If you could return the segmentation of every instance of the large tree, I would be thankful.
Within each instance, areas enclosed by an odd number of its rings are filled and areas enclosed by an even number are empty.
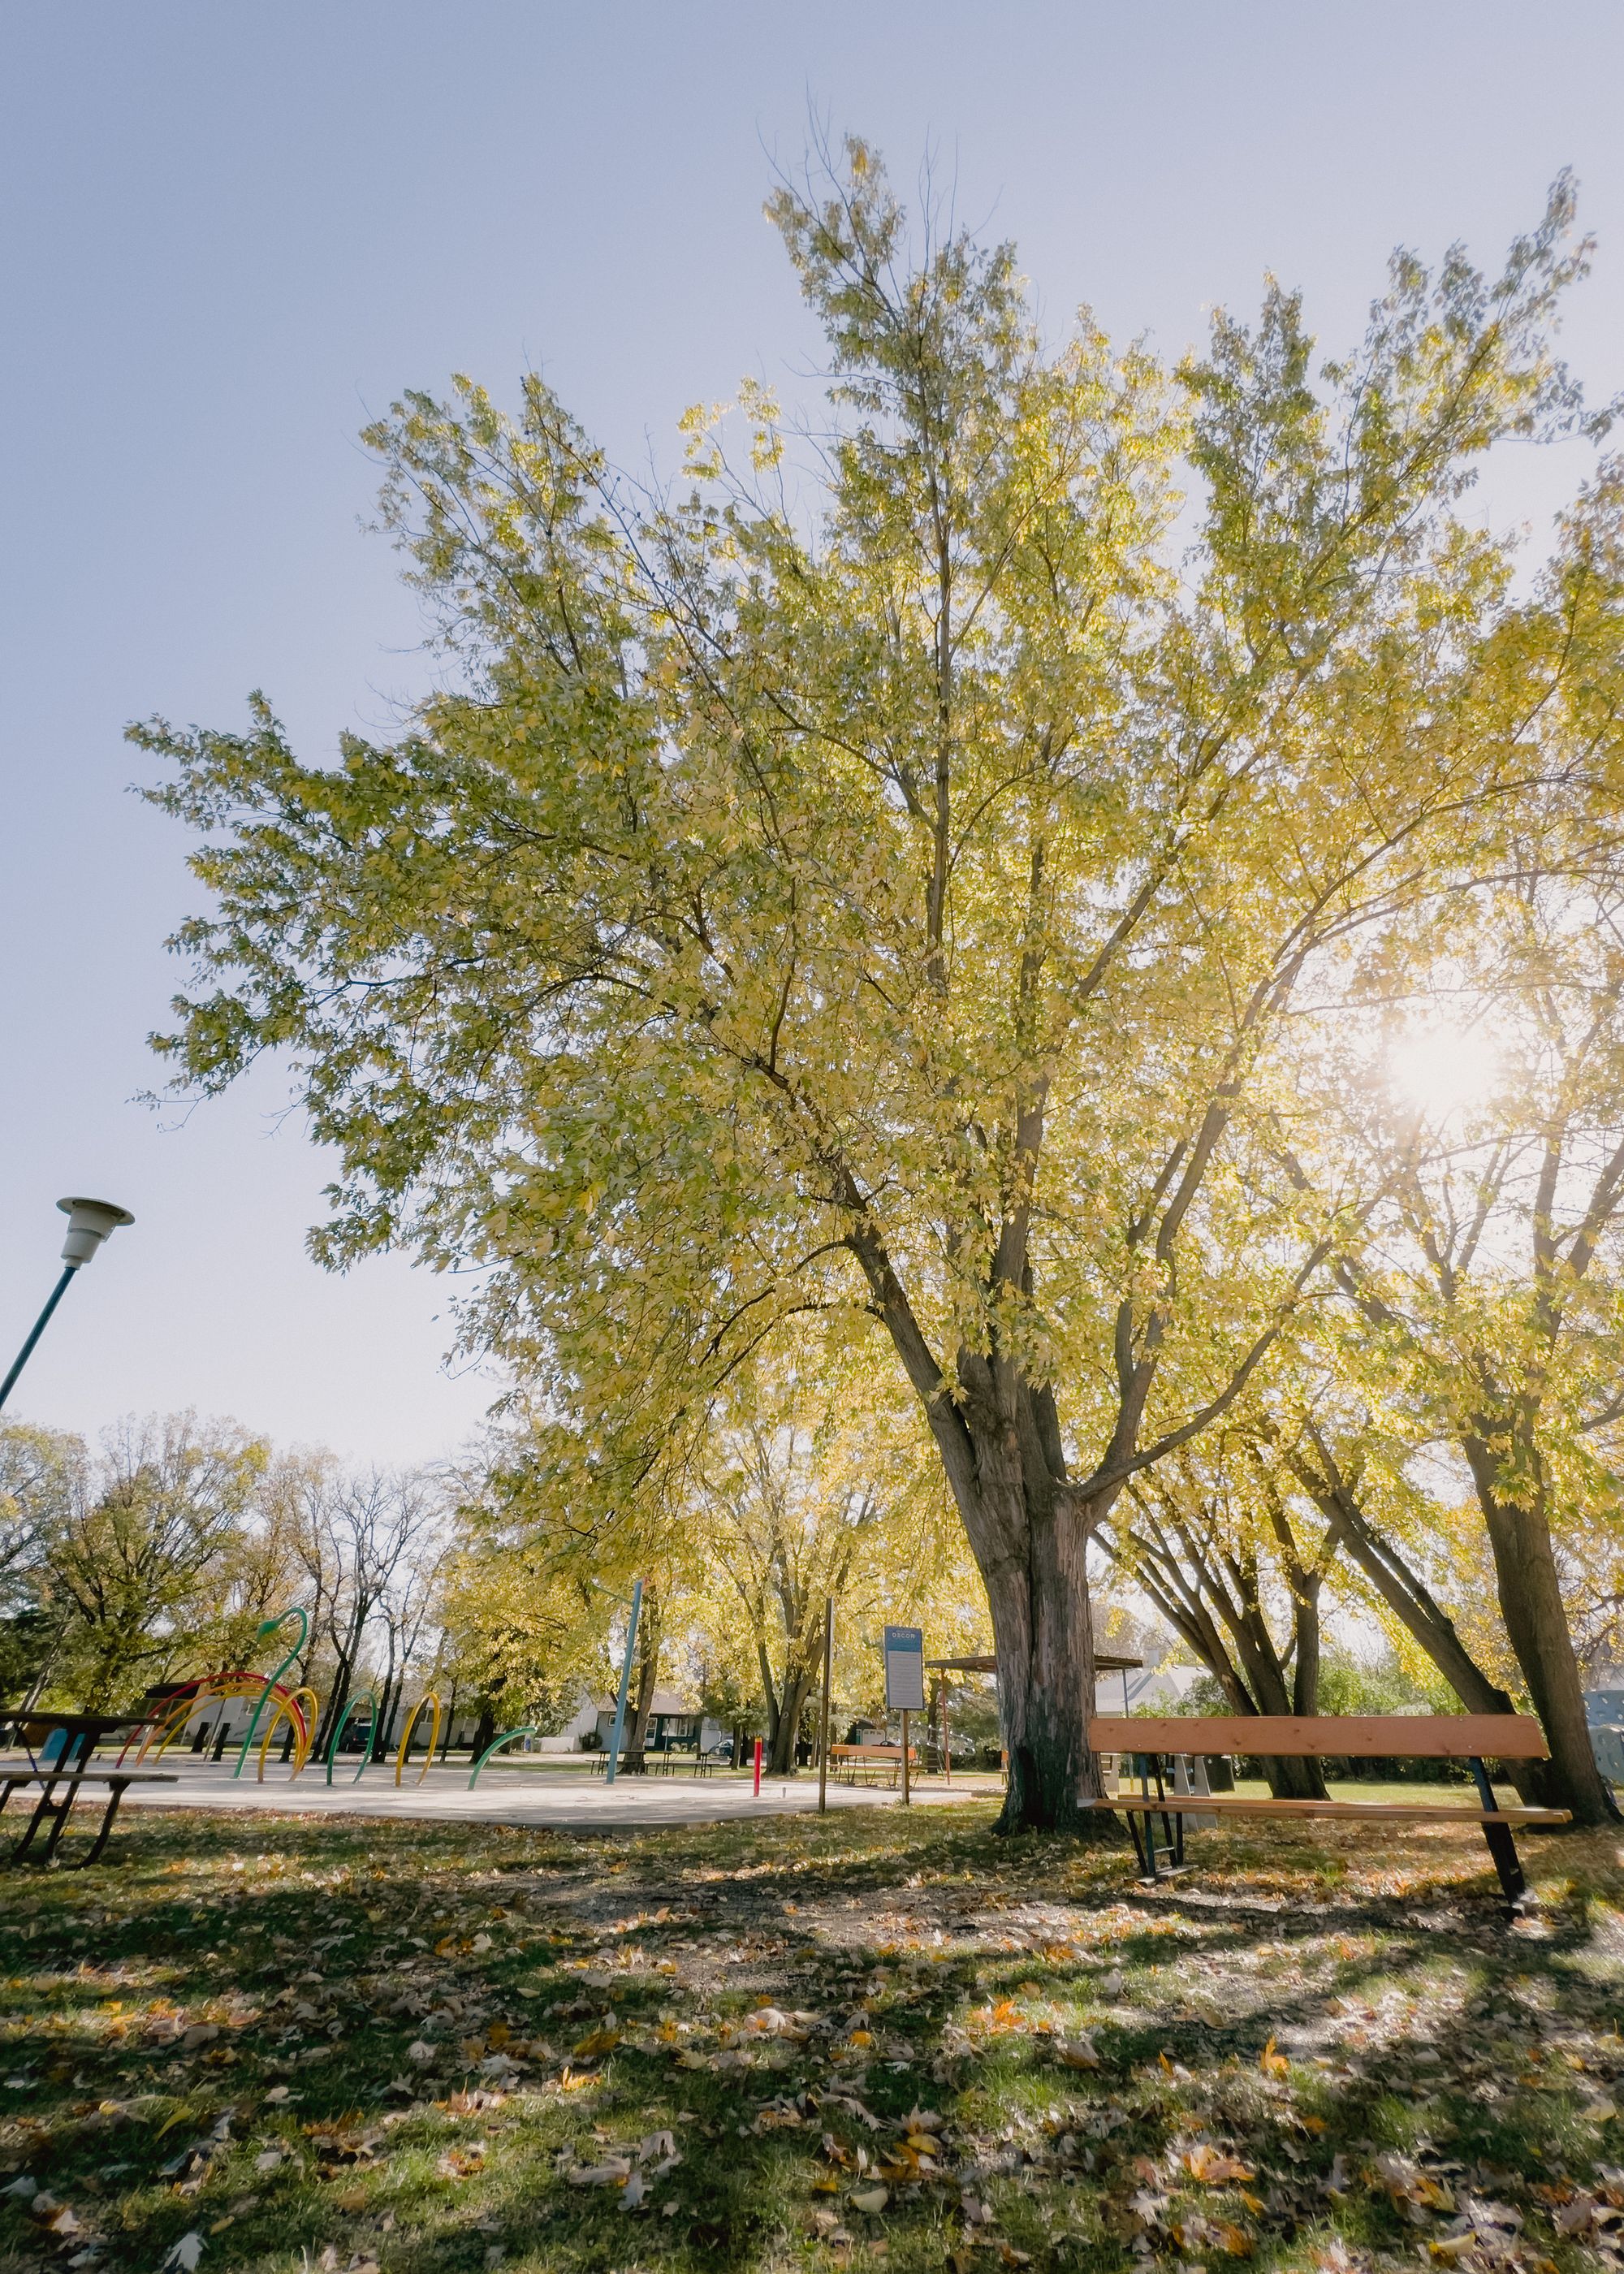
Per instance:
[[[1006,1826],[1094,1823],[1087,1541],[1128,1481],[1229,1409],[1368,1196],[1314,1204],[1276,1166],[1294,1096],[1293,1006],[1330,1015],[1361,937],[1477,869],[1511,808],[1564,769],[1534,689],[1562,666],[1507,599],[1501,551],[1461,523],[1455,501],[1486,448],[1576,415],[1546,341],[1557,296],[1576,270],[1566,188],[1492,283],[1453,252],[1434,276],[1400,255],[1358,352],[1318,375],[1297,299],[1272,286],[1254,328],[1219,316],[1207,353],[1169,374],[1139,348],[1116,353],[1086,314],[1056,344],[1040,336],[1011,248],[907,223],[871,152],[852,141],[824,180],[780,188],[769,207],[829,344],[828,419],[797,435],[758,388],[742,397],[748,468],[733,471],[726,425],[695,418],[687,475],[670,496],[633,493],[535,377],[510,420],[475,385],[403,400],[368,436],[385,463],[384,513],[441,629],[444,681],[391,742],[345,739],[339,764],[300,761],[262,699],[245,734],[139,730],[176,769],[156,794],[205,836],[193,862],[215,905],[179,935],[200,975],[168,1047],[184,1086],[218,1090],[264,1050],[285,1050],[314,1131],[344,1163],[317,1254],[335,1263],[392,1241],[492,1274],[468,1333],[501,1350],[557,1412],[588,1417],[603,1465],[633,1485],[717,1385],[802,1313],[863,1310],[880,1323],[923,1412],[990,1599],[1010,1763]]]

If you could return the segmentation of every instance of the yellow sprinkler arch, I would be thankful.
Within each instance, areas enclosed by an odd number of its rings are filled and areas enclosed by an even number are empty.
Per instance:
[[[311,1752],[312,1735],[320,1714],[320,1702],[314,1690],[305,1686],[284,1698],[278,1696],[270,1721],[267,1723],[259,1746],[257,1781],[263,1783],[268,1749],[280,1720],[288,1719],[293,1733],[294,1744],[289,1781],[295,1781],[307,1762]],[[304,1700],[308,1702],[308,1711],[300,1712]]]
[[[430,1692],[419,1700],[409,1718],[397,1755],[395,1782],[400,1787],[412,1736],[417,1721],[425,1706],[433,1707],[430,1740],[417,1781],[419,1784],[425,1780],[432,1763],[435,1748],[439,1740],[442,1719],[441,1701],[438,1694]]]

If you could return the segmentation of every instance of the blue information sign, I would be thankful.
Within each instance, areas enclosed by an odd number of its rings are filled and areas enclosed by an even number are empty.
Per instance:
[[[889,1710],[924,1711],[926,1702],[925,1694],[922,1630],[916,1628],[887,1625],[883,1636],[886,1703]]]

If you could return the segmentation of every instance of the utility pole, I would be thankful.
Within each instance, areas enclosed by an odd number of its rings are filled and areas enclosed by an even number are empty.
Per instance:
[[[637,1578],[634,1584],[625,1655],[622,1667],[610,1750],[605,1773],[605,1784],[612,1784],[615,1778],[623,1734],[628,1689],[643,1587],[643,1578]]]
[[[829,1757],[834,1608],[834,1598],[830,1596],[826,1598],[825,1609],[819,1766],[818,1812],[827,1812],[827,1774]]]

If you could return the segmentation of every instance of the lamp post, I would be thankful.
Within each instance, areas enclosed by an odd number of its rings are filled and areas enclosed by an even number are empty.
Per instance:
[[[58,1208],[70,1217],[62,1253],[63,1271],[0,1388],[0,1408],[4,1404],[74,1275],[90,1260],[115,1229],[133,1223],[132,1213],[118,1205],[87,1198],[71,1197],[59,1200]]]

